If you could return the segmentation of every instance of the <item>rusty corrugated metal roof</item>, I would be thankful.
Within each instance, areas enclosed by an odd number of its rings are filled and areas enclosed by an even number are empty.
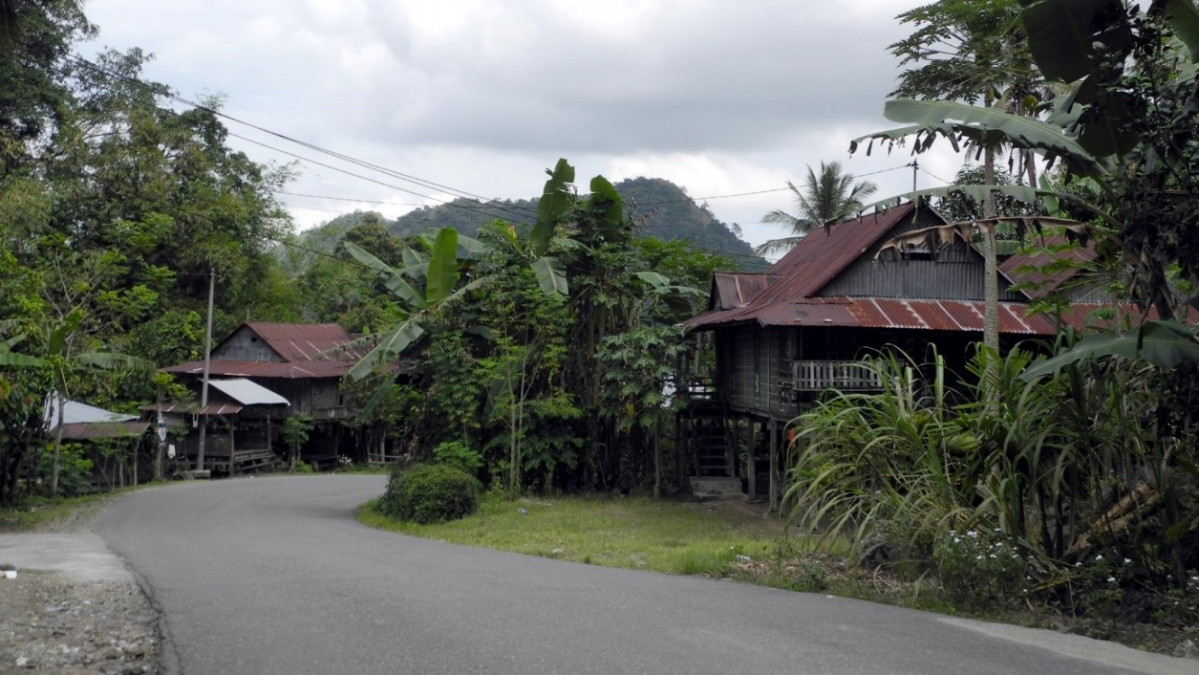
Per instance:
[[[362,355],[349,351],[337,352],[337,349],[356,339],[338,324],[299,324],[256,322],[246,322],[246,326],[255,333],[286,361],[291,362],[333,360],[358,360]]]
[[[346,332],[339,324],[300,324],[249,322],[244,324],[285,361],[281,362],[254,361],[230,359],[212,359],[210,367],[210,375],[225,377],[252,377],[285,379],[340,378],[367,352],[364,347],[343,348],[359,337]],[[164,367],[165,372],[198,375],[203,373],[203,360]],[[234,331],[227,340],[238,332]]]
[[[842,298],[808,298],[795,302],[775,303],[755,313],[754,319],[760,326],[825,326],[877,328],[895,328],[946,331],[982,331],[984,316],[984,302],[928,299]],[[1054,330],[1052,321],[1042,316],[1026,317],[1026,306],[1015,303],[1001,303],[999,317],[1001,333],[1020,334],[1053,335]]]
[[[210,404],[202,409],[199,403],[189,402],[176,402],[174,403],[150,404],[138,407],[142,411],[195,415],[202,414],[208,416],[235,414],[242,410],[244,406],[233,404]]]
[[[127,421],[125,422],[98,422],[68,423],[63,425],[62,439],[77,440],[84,440],[110,438],[128,438],[137,437],[146,432],[150,425],[148,422]],[[56,434],[57,428],[48,431],[49,436]]]
[[[709,304],[709,310],[725,310],[743,307],[750,301],[777,279],[777,275],[769,273],[717,272],[713,278],[713,286]]]
[[[343,376],[355,364],[352,360],[287,363],[237,360],[212,360],[210,366],[210,376],[233,377],[292,379],[323,378],[335,378]],[[194,361],[164,368],[163,371],[182,374],[203,375],[203,361]]]
[[[1023,292],[1033,299],[1041,298],[1060,287],[1067,281],[1077,275],[1078,270],[1069,268],[1060,269],[1052,273],[1046,273],[1045,269],[1051,264],[1059,261],[1068,260],[1076,264],[1090,263],[1097,257],[1093,245],[1087,247],[1063,248],[1067,241],[1064,236],[1045,237],[1042,245],[1055,248],[1053,252],[1042,250],[1015,254],[1000,263],[999,270],[1012,284],[1030,284]]]
[[[766,303],[786,299],[811,297],[866,252],[905,218],[914,213],[916,206],[910,202],[823,229],[812,231],[774,265],[769,272],[779,275],[777,280],[754,299],[756,304],[760,301]]]
[[[962,301],[956,300],[835,297],[831,298],[808,298],[793,302],[777,302],[757,309],[750,320],[728,320],[736,311],[705,313],[685,324],[689,329],[746,323],[778,327],[849,327],[967,332],[982,332],[986,305],[980,301]],[[1075,303],[1061,314],[1061,324],[1080,330],[1091,328],[1109,329],[1129,323],[1136,325],[1144,319],[1156,319],[1156,311],[1143,315],[1134,305],[1087,304]],[[1050,314],[1030,314],[1027,304],[1007,302],[999,305],[999,331],[1003,334],[1051,336],[1057,333],[1058,318]],[[1096,321],[1091,315],[1100,309],[1106,314],[1114,311],[1116,316]]]

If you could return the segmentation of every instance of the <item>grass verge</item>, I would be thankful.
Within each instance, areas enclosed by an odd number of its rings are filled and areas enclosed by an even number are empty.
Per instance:
[[[60,498],[28,497],[18,505],[0,508],[0,533],[14,533],[64,529],[90,518],[115,496],[131,491],[136,488],[127,488],[113,491],[73,497]]]
[[[927,611],[1039,628],[1057,629],[1115,641],[1136,648],[1170,654],[1181,642],[1194,637],[1193,631],[1149,624],[1122,624],[1081,620],[1044,609],[1007,607],[983,612],[955,606],[934,577],[908,579],[890,573],[847,565],[848,548],[835,546],[831,552],[815,553],[808,538],[787,534],[780,519],[765,515],[761,507],[732,501],[703,503],[603,496],[510,500],[488,493],[476,514],[450,523],[423,525],[395,521],[375,511],[376,500],[359,507],[358,520],[370,526],[425,538],[596,565],[723,578],[798,591],[819,592]]]
[[[476,514],[464,519],[436,525],[420,525],[394,521],[376,511],[374,501],[361,507],[358,518],[365,524],[412,535],[463,544],[603,566],[653,570],[663,573],[732,576],[738,563],[778,558],[784,535],[782,524],[775,518],[765,518],[759,510],[719,503],[701,503],[601,496],[510,500],[488,493]]]

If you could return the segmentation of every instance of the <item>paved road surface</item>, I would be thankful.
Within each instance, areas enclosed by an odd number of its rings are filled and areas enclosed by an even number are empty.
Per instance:
[[[169,486],[136,493],[112,506],[98,524],[98,533],[134,570],[164,614],[169,672],[193,675],[428,673],[1028,673],[1197,673],[1196,662],[1151,655],[1075,636],[981,624],[817,594],[801,594],[726,582],[611,569],[444,544],[370,529],[354,522],[354,507],[382,492],[385,480],[377,475],[250,478]]]

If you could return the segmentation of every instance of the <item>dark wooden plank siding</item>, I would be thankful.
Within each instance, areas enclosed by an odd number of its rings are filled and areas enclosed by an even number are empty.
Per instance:
[[[237,360],[267,362],[284,362],[283,358],[273,350],[252,331],[246,325],[242,327],[215,349],[212,354],[212,359],[227,360]]]
[[[761,417],[786,418],[794,414],[796,407],[790,384],[791,363],[798,349],[798,331],[784,328],[756,329],[743,328],[718,331],[716,340],[719,378],[717,382],[718,393],[734,412]]]
[[[984,261],[963,243],[959,242],[939,250],[933,259],[910,258],[899,259],[889,250],[876,261],[873,255],[864,256],[851,265],[837,278],[824,287],[817,295],[824,297],[847,296],[854,297],[927,298],[982,301],[984,297]],[[1020,301],[1024,299],[1023,294],[1010,290],[1010,283],[1000,278],[1000,301]]]

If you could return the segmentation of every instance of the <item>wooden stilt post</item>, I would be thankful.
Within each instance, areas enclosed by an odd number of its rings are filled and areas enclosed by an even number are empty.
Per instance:
[[[752,426],[752,421],[746,419],[743,424],[739,419],[738,424],[738,436],[745,445],[747,456],[747,496],[751,501],[756,499],[757,491],[756,452],[756,447],[753,441]],[[743,427],[746,433],[741,433]]]
[[[778,493],[779,489],[778,482],[778,443],[777,424],[774,418],[770,417],[767,424],[769,439],[769,510],[774,513],[778,508]]]

